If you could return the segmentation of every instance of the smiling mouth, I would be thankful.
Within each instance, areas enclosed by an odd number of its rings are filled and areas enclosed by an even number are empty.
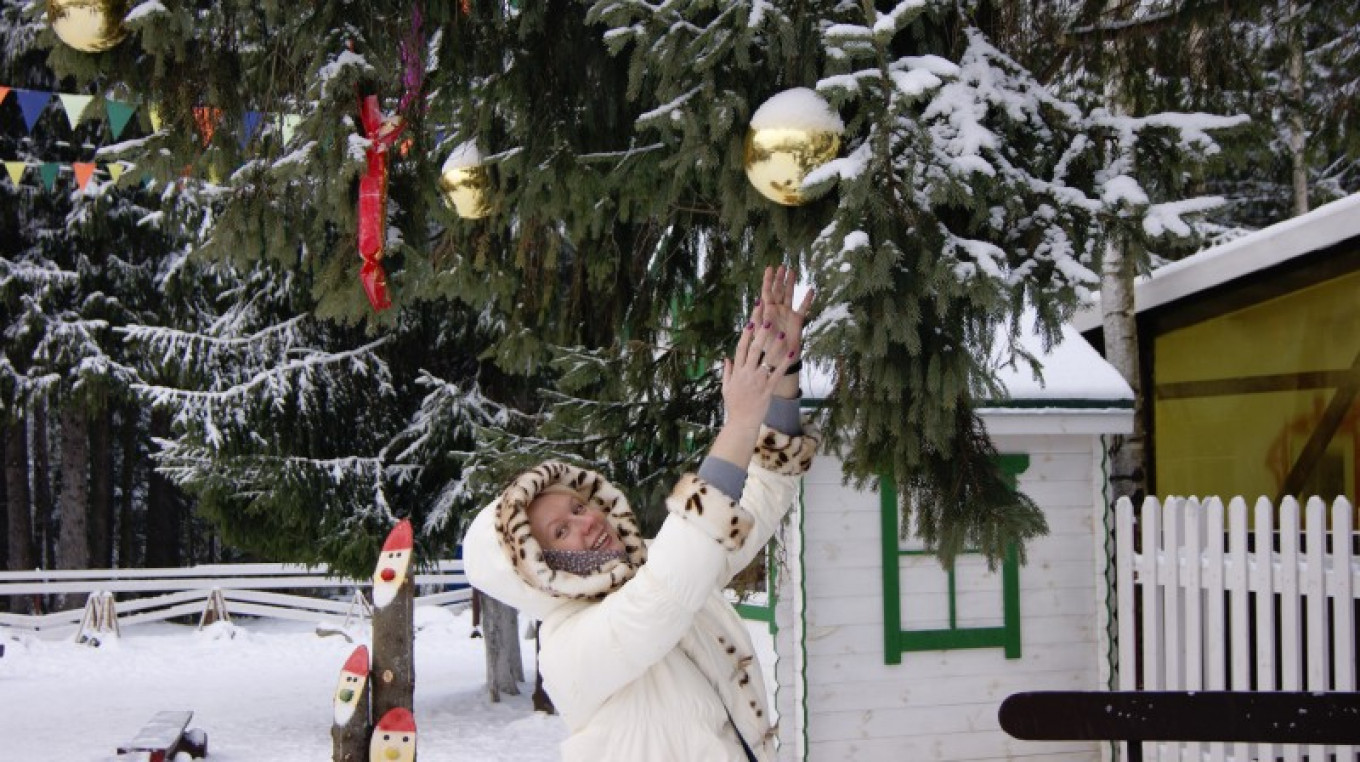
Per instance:
[[[592,544],[591,549],[597,551],[603,549],[609,540],[609,536],[607,530],[602,530],[596,541]]]

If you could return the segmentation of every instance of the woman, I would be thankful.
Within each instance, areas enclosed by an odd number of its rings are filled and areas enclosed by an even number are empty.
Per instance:
[[[725,360],[722,389],[727,418],[697,474],[683,476],[666,502],[669,515],[654,540],[644,543],[626,498],[598,474],[559,462],[546,462],[516,477],[499,499],[479,512],[464,538],[464,565],[471,585],[540,621],[540,668],[546,689],[571,731],[562,748],[563,760],[617,760],[630,762],[774,760],[775,742],[763,680],[746,627],[721,591],[766,543],[797,496],[799,477],[811,463],[817,441],[798,424],[797,375],[789,372],[799,360],[801,331],[812,294],[793,308],[793,274],[784,267],[765,271],[761,297],[731,359]]]

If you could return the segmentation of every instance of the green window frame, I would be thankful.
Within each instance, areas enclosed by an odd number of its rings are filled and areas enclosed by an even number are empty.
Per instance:
[[[901,664],[902,653],[913,652],[981,648],[1003,648],[1007,660],[1021,657],[1018,551],[1014,545],[1010,546],[1000,567],[1003,616],[1001,625],[986,627],[961,627],[957,625],[956,576],[954,567],[942,571],[947,575],[948,627],[933,629],[907,629],[903,626],[900,575],[902,557],[927,555],[929,551],[901,549],[897,486],[889,479],[880,479],[885,665]],[[1000,456],[998,464],[1013,488],[1020,474],[1027,470],[1030,460],[1028,454],[1006,454]]]

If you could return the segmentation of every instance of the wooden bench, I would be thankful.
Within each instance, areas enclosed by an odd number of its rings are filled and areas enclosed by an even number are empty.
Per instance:
[[[162,711],[156,713],[138,732],[134,738],[118,747],[116,759],[122,762],[172,762],[178,753],[185,752],[196,759],[207,756],[207,737],[200,729],[186,729],[193,716],[192,711]]]
[[[1128,760],[1141,762],[1143,741],[1184,742],[1220,742],[1341,745],[1360,744],[1360,692],[1107,691],[1056,691],[1019,693],[1006,697],[997,713],[1003,731],[1020,740],[1128,742]]]

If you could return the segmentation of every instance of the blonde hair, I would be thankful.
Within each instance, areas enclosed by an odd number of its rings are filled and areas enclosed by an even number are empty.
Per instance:
[[[565,485],[558,483],[554,483],[543,487],[534,497],[535,498],[551,494],[561,494],[571,496],[582,502],[586,502],[584,498],[575,490]]]

